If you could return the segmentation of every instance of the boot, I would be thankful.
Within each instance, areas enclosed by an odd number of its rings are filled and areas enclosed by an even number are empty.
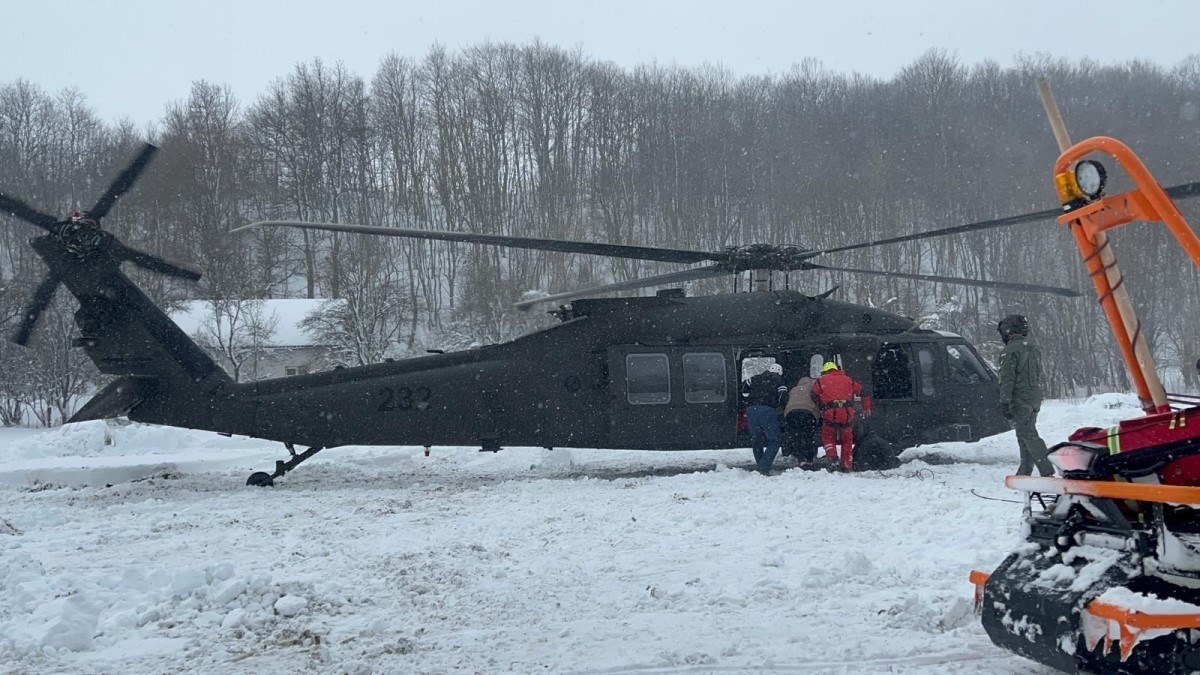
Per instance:
[[[830,471],[841,471],[841,465],[836,456],[829,456],[827,455],[819,458],[809,464],[815,469],[822,469]]]

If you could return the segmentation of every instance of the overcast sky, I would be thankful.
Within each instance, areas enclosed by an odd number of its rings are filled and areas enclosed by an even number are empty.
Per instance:
[[[564,0],[450,1],[406,2],[399,0],[185,0],[11,0],[3,10],[5,29],[0,42],[0,85],[22,77],[54,93],[67,86],[77,86],[104,119],[128,117],[140,124],[161,118],[165,104],[186,98],[194,79],[229,85],[247,106],[274,80],[287,75],[296,63],[319,57],[330,63],[339,61],[368,80],[388,52],[420,58],[437,41],[453,49],[491,41],[525,43],[535,38],[625,66],[654,62],[689,66],[717,62],[737,74],[782,72],[806,57],[816,57],[831,69],[888,77],[930,48],[946,48],[968,65],[988,58],[1009,66],[1017,53],[1043,52],[1075,59],[1089,57],[1107,64],[1139,57],[1169,66],[1200,50],[1200,2],[1161,0],[1128,1],[966,0],[831,0],[796,2],[757,0],[598,0],[585,4]]]

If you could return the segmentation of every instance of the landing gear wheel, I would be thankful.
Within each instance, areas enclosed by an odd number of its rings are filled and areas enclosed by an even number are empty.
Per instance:
[[[273,486],[274,478],[280,478],[300,464],[322,450],[326,446],[316,445],[312,446],[302,453],[297,454],[291,442],[284,445],[288,450],[290,458],[287,462],[278,459],[275,463],[275,469],[274,473],[256,472],[249,477],[246,484],[250,486]]]

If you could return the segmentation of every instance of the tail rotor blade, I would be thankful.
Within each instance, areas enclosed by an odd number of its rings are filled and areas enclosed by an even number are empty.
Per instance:
[[[89,217],[99,220],[104,217],[120,197],[124,195],[133,185],[149,163],[159,148],[147,143],[142,148],[130,163],[114,180],[107,190],[100,198],[88,213]]]
[[[191,281],[198,281],[202,276],[201,272],[184,263],[171,261],[120,243],[112,239],[112,244],[116,250],[114,252],[117,257],[147,270]]]
[[[50,232],[56,232],[55,226],[59,220],[35,209],[20,199],[0,193],[0,214],[8,214],[42,228]]]
[[[49,305],[53,299],[60,282],[60,278],[50,273],[42,282],[34,292],[30,302],[22,316],[21,321],[13,338],[14,343],[25,346],[28,342],[39,318]]]

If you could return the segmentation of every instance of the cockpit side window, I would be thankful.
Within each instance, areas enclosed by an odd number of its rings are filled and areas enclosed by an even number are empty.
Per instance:
[[[945,346],[947,357],[947,374],[950,382],[960,384],[972,384],[988,382],[991,378],[989,371],[972,350],[966,344],[948,344]]]

